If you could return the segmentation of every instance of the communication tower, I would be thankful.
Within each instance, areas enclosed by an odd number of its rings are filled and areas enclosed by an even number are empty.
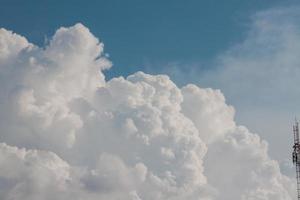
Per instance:
[[[293,149],[292,157],[293,159],[293,163],[296,167],[296,171],[297,187],[297,194],[298,198],[296,199],[300,200],[300,152],[299,135],[299,124],[297,120],[295,121],[295,125],[293,125],[294,142]]]

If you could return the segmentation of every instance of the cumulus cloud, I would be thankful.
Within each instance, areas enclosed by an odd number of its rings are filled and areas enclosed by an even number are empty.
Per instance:
[[[280,173],[278,163],[268,156],[266,142],[234,122],[234,108],[226,104],[223,94],[218,90],[190,85],[179,88],[165,75],[151,75],[139,72],[127,77],[117,77],[105,82],[103,70],[110,68],[112,63],[103,55],[103,44],[91,34],[87,28],[80,24],[71,27],[58,29],[48,45],[42,48],[30,43],[23,37],[4,29],[0,30],[0,130],[0,197],[5,200],[42,199],[94,199],[163,200],[202,199],[211,200],[252,199],[292,199],[294,195],[294,182]]]

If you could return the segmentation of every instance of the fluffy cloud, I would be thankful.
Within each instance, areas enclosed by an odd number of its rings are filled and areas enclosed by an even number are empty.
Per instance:
[[[208,200],[251,199],[279,199],[289,200],[294,196],[293,181],[281,174],[277,162],[270,159],[267,153],[267,143],[234,122],[234,109],[226,104],[224,96],[217,90],[199,88],[195,85],[188,85],[180,89],[165,75],[149,75],[142,72],[138,72],[125,78],[119,77],[106,81],[102,71],[109,68],[112,64],[103,54],[103,44],[89,32],[87,28],[79,23],[72,27],[58,29],[47,47],[40,48],[30,43],[24,38],[4,29],[0,30],[0,119],[0,142],[0,197],[5,200],[42,199],[97,199],[160,200],[204,199]]]

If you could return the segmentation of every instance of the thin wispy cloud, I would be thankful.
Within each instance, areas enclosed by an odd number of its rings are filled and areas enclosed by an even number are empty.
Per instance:
[[[251,16],[247,25],[248,29],[243,40],[234,44],[225,51],[219,54],[212,60],[208,63],[191,63],[175,62],[164,65],[159,72],[168,74],[178,83],[185,84],[190,81],[204,87],[209,87],[220,89],[225,94],[227,101],[235,106],[237,115],[236,119],[239,123],[247,125],[252,130],[256,132],[270,143],[270,154],[275,158],[282,162],[282,170],[287,172],[289,175],[294,176],[294,172],[287,168],[291,151],[288,147],[291,146],[292,139],[291,134],[291,125],[295,117],[299,115],[300,103],[299,105],[300,93],[298,87],[300,83],[300,59],[299,55],[300,45],[300,39],[299,6],[291,7],[280,7],[264,10],[256,13]],[[149,70],[151,73],[151,66]]]

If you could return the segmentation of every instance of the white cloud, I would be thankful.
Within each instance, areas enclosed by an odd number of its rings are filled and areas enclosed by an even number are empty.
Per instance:
[[[203,199],[209,200],[240,199],[292,199],[294,192],[294,184],[289,178],[281,174],[277,162],[268,157],[266,143],[246,129],[238,126],[234,121],[234,108],[225,104],[225,99],[220,91],[200,88],[194,85],[179,88],[165,75],[154,76],[138,72],[126,78],[118,77],[106,82],[102,71],[112,65],[103,55],[103,45],[81,23],[69,28],[60,28],[53,37],[48,46],[41,48],[29,43],[23,38],[4,29],[0,33],[0,50],[1,54],[0,59],[0,130],[0,155],[0,197],[5,200],[12,199],[95,199],[162,200]]]
[[[24,200],[35,199],[53,199],[53,194],[61,195],[61,200],[65,196],[64,192],[74,188],[70,188],[71,181],[70,166],[65,161],[61,160],[58,156],[53,153],[44,151],[19,149],[16,147],[12,147],[2,143],[0,145],[0,153],[1,157],[0,164],[0,193],[1,199],[20,199]]]
[[[242,101],[247,103],[247,106],[255,105],[264,106],[270,104],[274,107],[283,101],[291,103],[296,102],[296,98],[300,93],[292,85],[298,82],[299,66],[300,60],[298,54],[300,47],[300,25],[298,21],[299,15],[299,6],[292,8],[285,8],[272,9],[260,12],[252,17],[252,23],[246,39],[242,42],[232,47],[225,53],[219,56],[218,61],[220,65],[217,70],[208,75],[207,80],[214,76],[215,78],[210,81],[219,84],[224,84],[224,88],[229,96],[238,95]],[[255,92],[256,99],[251,98]],[[282,98],[273,98],[278,96],[279,93]]]

